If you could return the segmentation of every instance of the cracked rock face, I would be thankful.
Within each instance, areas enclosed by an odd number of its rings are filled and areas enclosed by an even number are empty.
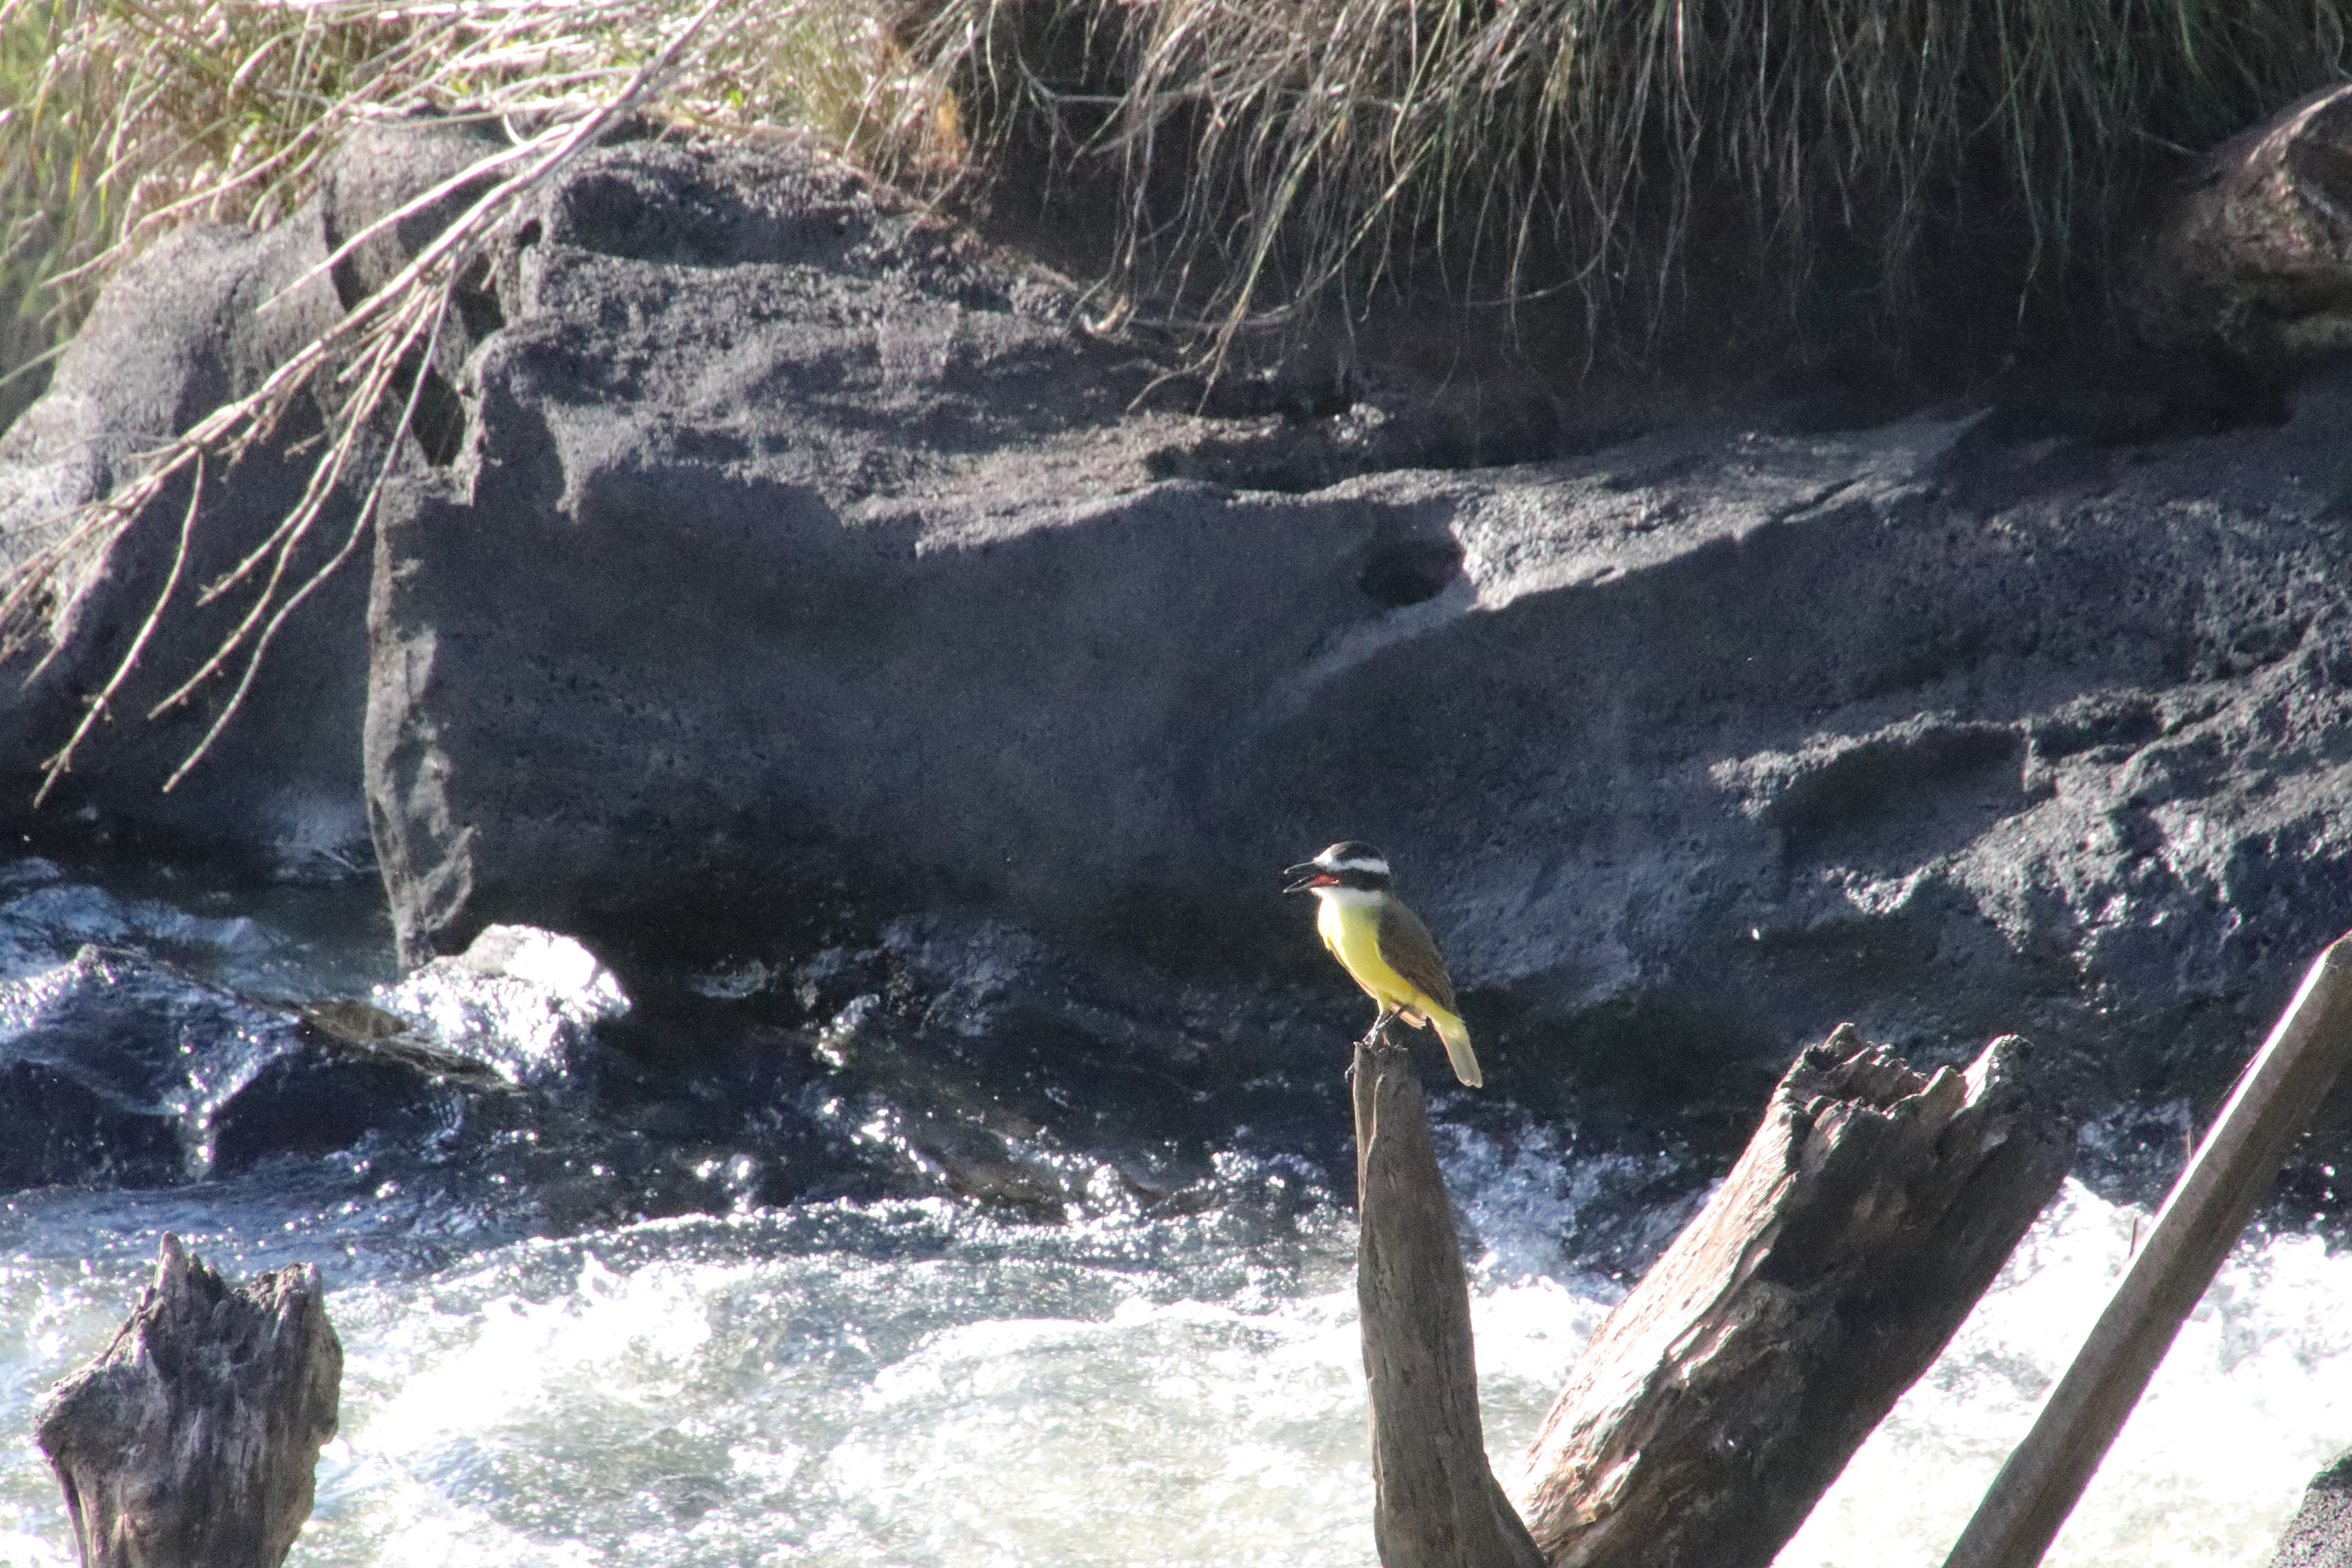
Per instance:
[[[2242,1052],[2317,949],[2352,922],[2346,834],[2351,629],[2338,571],[2347,525],[2323,485],[2352,404],[2314,386],[2289,426],[2135,452],[2000,447],[1960,422],[1801,440],[1680,431],[1549,469],[1443,479],[1468,585],[1431,602],[1454,607],[1326,680],[1289,723],[1252,752],[1250,799],[1295,819],[1329,802],[1334,828],[1376,840],[1396,858],[1468,986],[1497,988],[1537,1015],[1603,1016],[1645,999],[1684,1017],[1656,1047],[1819,1029],[1843,1015],[1930,1051],[2011,1026],[2105,1057],[2105,1068],[2144,1088],[2168,1053]]]
[[[1378,843],[1447,951],[1474,1026],[1533,1074],[1548,1060],[1629,1064],[1671,1096],[1727,1062],[1771,1071],[1843,1017],[1916,1059],[1961,1058],[2011,1029],[2076,1056],[2103,1095],[2208,1086],[2258,1037],[2313,952],[2352,922],[2352,841],[2346,826],[2352,648],[2344,581],[2352,389],[2315,382],[2287,424],[2137,448],[2009,440],[1969,411],[1859,431],[1791,436],[1758,418],[1680,426],[1561,461],[1477,469],[1377,468],[1423,449],[1381,410],[1224,420],[1136,405],[1160,372],[1133,345],[1089,336],[1073,291],[796,154],[637,145],[599,151],[552,190],[498,262],[436,439],[386,500],[372,580],[363,774],[373,838],[407,959],[421,963],[505,921],[628,942],[653,910],[687,910],[718,950],[817,882],[983,910],[1064,942],[1185,954],[1242,988],[1319,961],[1275,889],[1275,869],[1343,837]]]

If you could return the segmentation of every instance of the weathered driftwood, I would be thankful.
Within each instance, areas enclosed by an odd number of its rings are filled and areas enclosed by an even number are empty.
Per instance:
[[[1377,1549],[1383,1568],[1541,1568],[1542,1559],[1488,1467],[1480,1421],[1465,1279],[1449,1204],[1429,1137],[1420,1084],[1403,1048],[1382,1038],[1358,1043],[1352,1071],[1360,1215],[1358,1285],[1363,1348],[1370,1394]]]
[[[1995,1041],[1964,1074],[1945,1068],[1926,1078],[1845,1026],[1807,1050],[1779,1085],[1759,1131],[1716,1195],[1591,1341],[1530,1448],[1511,1495],[1550,1563],[1656,1568],[1765,1568],[1871,1429],[1937,1354],[2062,1180],[2073,1150],[2068,1130],[2017,1082],[2025,1044],[2012,1036]]]
[[[155,1279],[103,1354],[59,1384],[37,1420],[36,1436],[64,1489],[84,1568],[278,1568],[312,1507],[316,1456],[337,1429],[342,1350],[327,1317],[316,1267],[289,1266],[234,1289],[167,1233],[162,1244]]]
[[[2352,85],[2337,82],[2319,89],[2214,149],[2170,192],[2142,245],[2126,298],[2144,338],[2166,347],[2219,346],[2278,373],[2352,344]]]
[[[2352,1058],[2352,934],[2324,950],[2184,1170],[2068,1370],[2047,1397],[2032,1429],[2011,1456],[1947,1561],[1947,1568],[2028,1568],[2040,1562],[2178,1333],[2275,1177],[2286,1153]]]

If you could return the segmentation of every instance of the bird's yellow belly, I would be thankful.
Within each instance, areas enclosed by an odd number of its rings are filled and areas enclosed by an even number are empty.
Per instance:
[[[1385,1009],[1423,1011],[1432,1005],[1421,992],[1386,962],[1380,951],[1377,910],[1367,907],[1342,905],[1335,900],[1325,900],[1318,921],[1318,933],[1328,949],[1354,980]]]

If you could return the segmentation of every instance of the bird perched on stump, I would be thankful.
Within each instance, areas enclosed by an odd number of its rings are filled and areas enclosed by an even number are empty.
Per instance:
[[[1310,861],[1286,868],[1285,893],[1313,892],[1319,903],[1318,931],[1328,951],[1381,1009],[1371,1030],[1375,1037],[1393,1016],[1417,1027],[1435,1027],[1459,1081],[1469,1087],[1481,1087],[1483,1079],[1466,1028],[1456,1011],[1455,990],[1428,929],[1393,892],[1390,864],[1377,849],[1354,840],[1327,847]]]

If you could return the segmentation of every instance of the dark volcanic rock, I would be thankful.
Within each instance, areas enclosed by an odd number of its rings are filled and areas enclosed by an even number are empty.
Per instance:
[[[385,279],[462,206],[462,191],[404,220],[319,277],[331,248],[480,157],[486,144],[462,130],[428,126],[364,128],[328,174],[320,198],[263,235],[198,225],[172,233],[113,284],[59,363],[48,393],[0,437],[0,569],[15,566],[59,536],[72,512],[137,477],[146,456],[227,401],[252,392],[278,365]],[[196,596],[262,543],[302,496],[339,395],[301,396],[275,437],[235,465],[206,469],[201,518],[165,616],[58,787],[54,812],[85,807],[107,820],[261,854],[289,871],[328,870],[367,854],[359,740],[367,675],[363,573],[353,568],[331,578],[290,617],[280,641],[292,654],[267,661],[246,704],[200,768],[168,795],[159,788],[213,724],[244,665],[235,658],[188,702],[149,722],[147,710],[196,672],[254,605],[250,584],[203,606]],[[0,671],[0,821],[40,826],[26,815],[43,763],[60,747],[121,660],[168,583],[193,487],[184,478],[142,511],[110,548],[85,552],[42,605],[38,636]],[[352,533],[360,491],[382,458],[382,442],[369,440],[289,563],[287,592],[327,562]],[[462,289],[436,363],[453,372],[476,332],[497,325],[487,293]],[[455,399],[438,376],[420,398],[419,436],[436,414],[442,443],[454,438]]]
[[[2346,1456],[2314,1477],[2271,1562],[2270,1568],[2352,1568],[2352,1456]]]
[[[262,1059],[202,1115],[204,1168],[226,1173],[278,1153],[314,1153],[352,1147],[371,1135],[452,1152],[507,1136],[540,1139],[555,1105],[578,1108],[594,1092],[603,1047],[598,1026],[625,1015],[629,1005],[612,975],[578,944],[551,932],[495,926],[461,956],[436,960],[367,1002],[348,1001],[304,1007],[297,1037]]]
[[[465,957],[439,961],[382,996],[407,1017],[360,1002],[299,1008],[246,997],[131,950],[85,945],[66,963],[36,968],[22,952],[8,955],[28,973],[0,981],[0,1189],[68,1183],[149,1186],[237,1172],[268,1156],[348,1149],[373,1135],[421,1147],[453,1145],[468,1120],[485,1122],[475,1141],[539,1119],[549,1092],[577,1100],[593,1083],[594,1026],[626,1007],[613,983],[575,943],[499,927]],[[40,894],[16,900],[5,910],[7,930],[39,929]],[[485,1096],[509,1103],[480,1115],[468,1109]],[[513,1087],[526,1082],[542,1094],[526,1100]],[[54,889],[63,905],[76,889]]]
[[[2021,1029],[2064,1062],[2085,1104],[2205,1094],[2259,1034],[2312,951],[2352,922],[2352,628],[2343,584],[2352,397],[2341,379],[2304,387],[2285,424],[2141,447],[2021,439],[1966,409],[1874,430],[1791,434],[1760,415],[1667,429],[1571,459],[1506,468],[1366,472],[1318,489],[1299,482],[1425,450],[1366,405],[1218,421],[1139,405],[1160,370],[1132,344],[1088,333],[1073,290],[802,154],[642,144],[593,153],[547,191],[471,298],[471,356],[446,374],[457,424],[421,446],[380,521],[364,747],[373,838],[408,962],[455,952],[501,921],[578,931],[606,952],[723,955],[792,928],[811,889],[849,889],[883,913],[961,905],[1077,950],[1150,954],[1169,986],[1202,986],[1255,1049],[1321,1050],[1245,1005],[1275,980],[1335,982],[1274,889],[1273,869],[1343,836],[1381,843],[1447,950],[1502,1092],[1538,1098],[1605,1078],[1672,1105],[1751,1104],[1796,1045],[1843,1019],[1929,1063]],[[1185,1038],[1142,1003],[1108,1011],[1011,1005],[974,1036],[1120,1052]],[[1314,458],[1226,461],[1259,446]]]
[[[900,865],[1018,868],[1050,847],[1028,843],[1026,827],[1098,803],[1099,767],[1062,768],[1063,725],[1099,727],[1098,751],[1153,724],[1149,716],[1076,710],[1091,691],[1066,658],[1050,560],[984,549],[997,488],[1056,498],[1144,487],[1146,458],[1190,422],[1122,413],[1148,374],[1075,331],[1076,300],[1057,280],[990,261],[967,237],[877,200],[841,170],[746,153],[635,147],[600,153],[552,194],[507,271],[507,327],[471,365],[468,406],[501,410],[448,470],[420,478],[388,509],[380,537],[368,745],[376,828],[405,955],[454,950],[512,910],[570,931],[744,863],[772,865],[781,845],[893,835],[919,816],[914,774],[939,779],[936,816],[912,829]],[[1149,503],[1125,531],[1163,535],[1160,566],[1097,605],[1086,662],[1149,666],[1154,648],[1197,636],[1188,614],[1214,607],[1189,568],[1185,527]],[[975,534],[944,581],[914,566],[936,505]],[[975,700],[1003,701],[1033,732],[996,733],[973,726]],[[929,621],[937,636],[909,644],[897,628]],[[1223,705],[1203,690],[1193,711],[1212,723]],[[644,444],[646,414],[669,431]],[[826,648],[862,648],[840,668]]]
[[[158,901],[118,900],[34,859],[0,868],[0,1192],[43,1185],[153,1186],[233,1177],[268,1159],[303,1158],[309,1179],[441,1191],[458,1214],[496,1197],[499,1225],[551,1226],[824,1195],[963,1192],[1028,1211],[1055,1209],[1101,1179],[1124,1193],[1104,1158],[1132,1167],[1146,1198],[1169,1186],[1144,1147],[1175,1134],[1190,1093],[1097,1047],[1110,1015],[1066,994],[1034,939],[999,926],[901,921],[868,950],[833,949],[782,979],[798,1026],[778,1026],[739,1005],[775,978],[761,973],[699,976],[644,1023],[611,973],[569,938],[527,928],[492,927],[464,954],[437,960],[361,999],[291,1004],[238,989],[281,969],[291,939],[247,919],[195,917]],[[1074,1082],[1090,1090],[1076,1112],[1062,1089]],[[1092,1078],[1049,1070],[1060,1054]],[[993,1086],[976,1089],[972,1068],[992,1070]],[[1182,1053],[1152,1048],[1154,1067]]]
[[[365,643],[352,629],[363,601],[352,582],[331,582],[289,626],[302,652],[267,669],[215,761],[168,796],[159,787],[213,723],[230,682],[215,679],[194,701],[151,723],[145,713],[194,672],[250,607],[243,593],[198,609],[196,593],[231,570],[299,500],[310,466],[273,447],[205,479],[207,525],[194,532],[169,616],[60,783],[57,808],[100,807],[110,816],[197,837],[231,837],[292,859],[350,843],[360,825],[357,733],[340,719],[363,700]],[[50,390],[0,437],[0,566],[13,567],[59,535],[73,510],[138,477],[142,457],[264,378],[277,362],[333,320],[333,299],[323,278],[298,289],[268,314],[256,309],[324,257],[312,209],[259,237],[202,226],[172,234],[112,286],[58,364]],[[0,668],[0,819],[23,825],[45,761],[61,746],[128,650],[168,581],[192,489],[184,479],[168,488],[109,550],[85,554],[44,606],[39,637]],[[339,498],[318,521],[294,563],[305,574],[323,563],[352,526],[352,508]],[[319,437],[323,416],[307,398],[288,420],[287,441]]]
[[[415,1139],[433,1132],[437,1106],[429,1076],[397,1059],[376,1058],[308,1043],[269,1058],[205,1119],[205,1173],[213,1175],[232,1175],[270,1157],[284,1154],[314,1155],[353,1147],[373,1133]]]
[[[0,1061],[0,1192],[53,1184],[89,1184],[136,1187],[169,1184],[184,1177],[186,1157],[172,1123],[121,1105],[59,1067],[38,1061]]]
[[[572,179],[513,266],[506,329],[471,363],[469,450],[406,490],[381,533],[369,752],[379,848],[405,951],[418,958],[505,919],[626,935],[631,909],[657,901],[740,932],[816,871],[953,894],[1087,942],[1106,933],[1252,964],[1303,945],[1274,905],[1269,870],[1343,835],[1381,843],[1446,944],[1477,1023],[1638,1076],[1670,1057],[1659,1090],[1727,1063],[1766,1064],[1843,1017],[1930,1058],[2021,1026],[2061,1052],[2132,1026],[2147,1050],[2105,1068],[2104,1092],[2189,1092],[2253,1032],[2308,953],[2352,921],[2342,809],[2352,626],[2334,569],[2347,530],[2329,490],[2347,412],[2340,388],[2313,387],[2287,426],[2138,451],[2004,441],[1969,416],[1800,437],[1726,423],[1672,430],[1549,467],[1365,476],[1306,494],[1160,479],[1112,413],[1121,369],[1068,327],[1068,298],[871,205],[843,178],[705,152],[614,150]]]
[[[615,977],[579,943],[559,934],[524,927],[493,926],[481,933],[462,955],[431,961],[381,997],[383,1007],[423,1025],[436,1050],[486,1065],[510,1083],[543,1089],[582,1092],[593,1085],[597,1026],[626,1015],[631,1005]]]
[[[92,946],[63,965],[0,983],[0,1116],[26,1127],[52,1117],[47,1131],[14,1148],[3,1172],[12,1186],[95,1181],[129,1185],[161,1184],[204,1173],[213,1113],[270,1059],[295,1048],[296,1021],[179,974],[138,952]]]

